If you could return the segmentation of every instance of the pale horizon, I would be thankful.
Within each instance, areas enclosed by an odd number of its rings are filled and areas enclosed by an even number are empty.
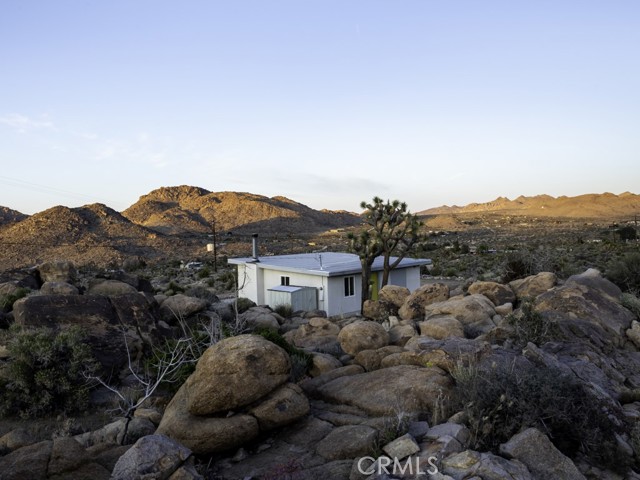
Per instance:
[[[640,184],[640,89],[640,3],[629,1],[610,3],[577,0],[523,4],[493,0],[449,2],[422,1],[220,2],[119,1],[84,4],[62,0],[58,2],[11,2],[0,7],[0,88],[4,93],[0,113],[0,205],[29,215],[58,205],[75,207],[99,201],[120,212],[159,186],[193,185],[212,191],[243,191],[270,197],[281,195],[316,209],[358,211],[360,202],[376,196],[405,201],[413,212],[441,206],[488,202],[498,197],[634,192]]]

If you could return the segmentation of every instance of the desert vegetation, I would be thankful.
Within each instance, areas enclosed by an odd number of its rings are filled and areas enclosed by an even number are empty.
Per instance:
[[[178,255],[172,248],[163,260],[136,255],[107,263],[41,262],[36,268],[5,271],[0,284],[0,387],[0,469],[7,478],[52,478],[57,474],[55,459],[64,456],[69,476],[91,469],[93,478],[131,478],[131,469],[144,468],[135,458],[153,458],[154,465],[168,467],[161,475],[189,478],[358,478],[353,467],[363,457],[400,459],[432,464],[449,477],[513,478],[633,478],[640,466],[640,384],[637,380],[640,318],[638,243],[624,227],[595,222],[541,218],[524,221],[499,215],[466,213],[446,229],[431,230],[431,218],[402,217],[412,247],[401,251],[433,259],[429,270],[423,271],[423,285],[414,292],[392,285],[384,286],[376,301],[369,300],[362,315],[327,318],[324,312],[294,312],[290,305],[260,306],[236,295],[244,280],[225,261],[229,253],[249,254],[246,239],[225,240],[216,259],[203,252]],[[327,249],[343,251],[372,227],[366,224],[322,233],[265,236],[261,246],[263,255]],[[383,210],[389,208],[407,214],[400,203],[373,202]],[[46,461],[34,462],[33,451],[41,452]]]

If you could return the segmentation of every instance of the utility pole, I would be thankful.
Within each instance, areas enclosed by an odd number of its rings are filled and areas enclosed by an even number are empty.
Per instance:
[[[213,237],[213,245],[214,267],[214,272],[218,273],[217,272],[217,239],[216,222],[215,217],[211,220],[211,225]]]

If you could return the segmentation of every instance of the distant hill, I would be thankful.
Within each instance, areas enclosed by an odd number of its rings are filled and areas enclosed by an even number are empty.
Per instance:
[[[142,197],[121,214],[101,203],[74,208],[57,206],[30,216],[5,208],[0,208],[0,271],[35,265],[44,261],[60,259],[72,260],[79,265],[93,264],[103,267],[112,264],[121,264],[124,259],[138,256],[147,259],[170,257],[186,258],[204,251],[205,234],[211,233],[211,222],[215,219],[218,232],[227,232],[271,234],[300,234],[316,232],[359,224],[361,218],[349,212],[318,211],[284,197],[268,197],[246,193],[225,192],[213,193],[198,187],[181,186],[159,188]]]
[[[547,195],[541,195],[530,197],[520,196],[513,200],[503,197],[499,197],[492,201],[484,203],[474,203],[464,206],[443,206],[418,212],[419,215],[441,215],[483,213],[498,213],[508,215],[527,215],[551,217],[588,218],[615,218],[632,217],[636,214],[640,214],[640,195],[626,192],[619,195],[610,193],[596,194],[588,194],[572,197],[562,196],[557,198]]]
[[[17,211],[6,207],[0,206],[0,228],[6,225],[18,222],[27,218],[27,215],[21,213]]]
[[[57,206],[35,214],[0,230],[0,243],[2,250],[0,257],[0,270],[38,264],[42,261],[60,259],[72,259],[84,264],[92,263],[103,266],[113,261],[119,261],[132,255],[153,256],[160,254],[165,242],[158,238],[158,234],[131,222],[119,213],[102,204],[94,204],[76,208]]]
[[[360,220],[358,216],[349,212],[319,211],[284,197],[269,197],[247,193],[231,192],[210,192],[202,188],[189,186],[159,188],[143,196],[133,205],[123,212],[124,216],[135,223],[156,231],[168,234],[209,233],[214,219],[218,232],[231,231],[267,233],[307,233],[358,224]]]

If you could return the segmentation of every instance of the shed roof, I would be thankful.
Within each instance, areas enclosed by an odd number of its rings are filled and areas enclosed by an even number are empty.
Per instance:
[[[227,261],[231,264],[254,264],[259,268],[290,272],[296,272],[329,277],[361,273],[361,264],[358,255],[349,253],[329,252],[317,253],[282,255],[260,257],[258,261],[251,257],[234,258]],[[404,258],[395,269],[399,269],[430,264],[430,259],[420,259]],[[372,271],[383,271],[383,257],[376,257],[372,267]],[[393,261],[397,257],[391,257]]]

